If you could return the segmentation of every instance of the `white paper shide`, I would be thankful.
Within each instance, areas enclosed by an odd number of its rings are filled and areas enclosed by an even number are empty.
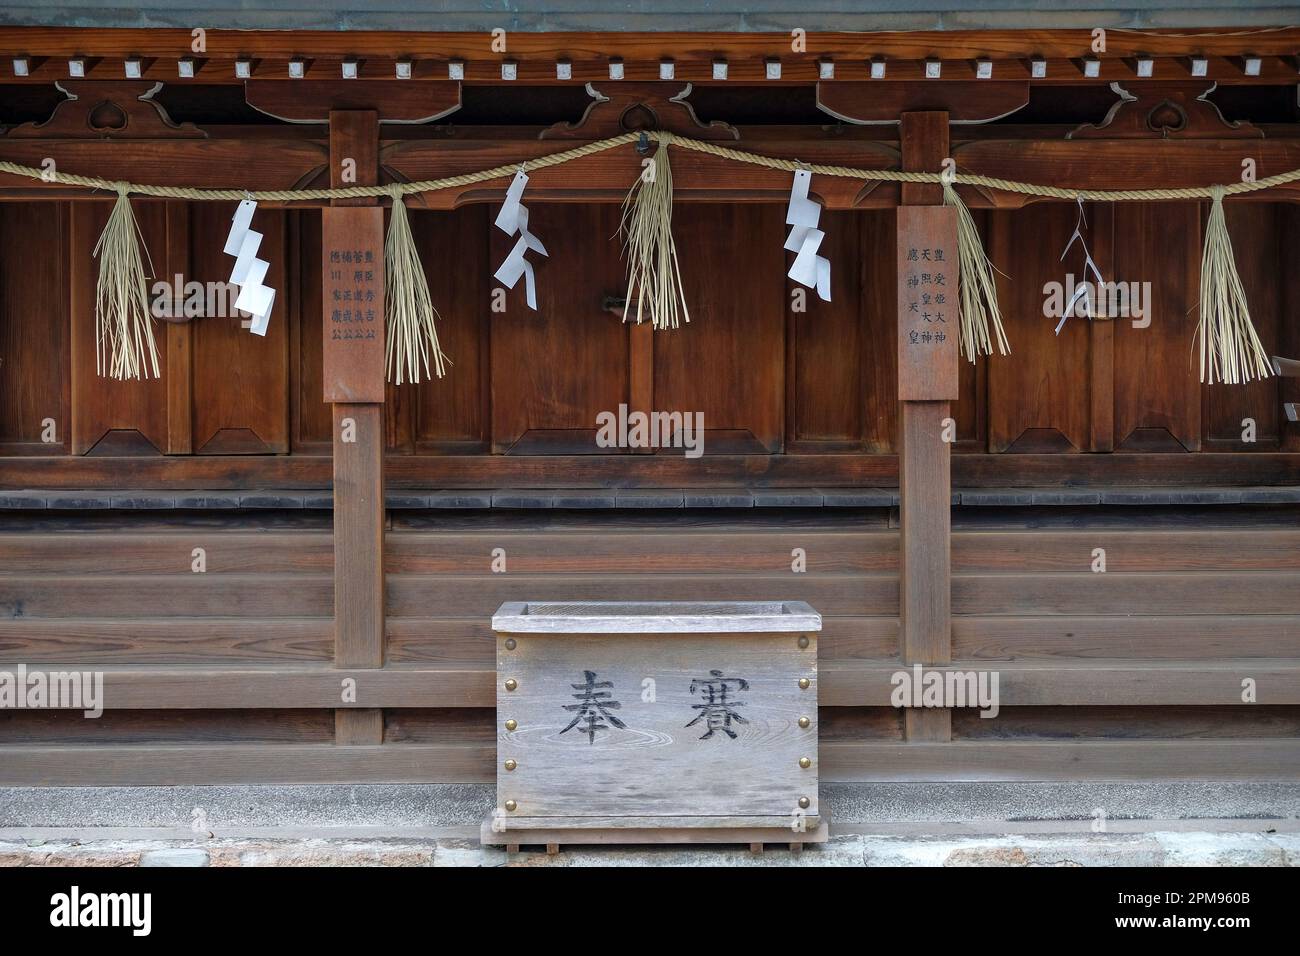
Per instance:
[[[514,288],[521,275],[525,280],[526,301],[530,309],[537,311],[536,287],[534,268],[526,257],[526,253],[531,250],[543,256],[548,255],[543,243],[528,230],[528,209],[520,202],[529,178],[521,168],[517,173],[508,190],[504,203],[495,220],[495,226],[509,235],[519,234],[518,241],[493,276],[508,288]]]
[[[792,227],[784,246],[786,250],[797,253],[788,274],[789,278],[807,287],[815,289],[822,300],[831,301],[830,261],[817,253],[825,234],[818,227],[822,206],[808,197],[811,175],[809,170],[796,170],[785,222]]]
[[[224,253],[235,257],[236,261],[229,282],[240,289],[234,307],[252,315],[251,332],[261,336],[265,336],[275,297],[275,290],[264,284],[270,262],[256,256],[264,235],[249,228],[257,205],[255,201],[247,199],[241,201],[233,217],[231,230],[224,246]]]

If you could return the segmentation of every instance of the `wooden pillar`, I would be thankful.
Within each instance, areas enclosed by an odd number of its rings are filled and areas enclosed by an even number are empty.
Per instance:
[[[900,627],[903,659],[905,664],[945,664],[951,661],[950,605],[951,601],[950,556],[951,442],[944,440],[944,423],[950,417],[949,364],[955,390],[959,321],[947,322],[944,348],[926,350],[920,359],[904,360],[914,316],[909,316],[908,305],[905,212],[900,209],[899,238],[899,374],[900,406],[898,444],[900,499]],[[902,113],[900,139],[904,170],[937,172],[949,153],[948,114],[945,110]],[[951,740],[951,710],[915,707],[905,711],[905,733],[908,740],[943,741]],[[902,184],[902,206],[934,206],[942,204],[942,187],[936,184]],[[958,316],[955,282],[950,294],[951,316]],[[952,277],[956,276],[956,242],[947,251],[953,260]]]
[[[324,397],[333,409],[333,497],[335,668],[352,672],[384,666],[384,576],[383,572],[384,492],[383,480],[385,363],[384,326],[383,210],[375,198],[334,200],[322,212],[322,242]],[[370,185],[378,182],[378,114],[368,110],[330,111],[330,185]],[[336,709],[336,744],[382,744],[383,712],[377,708]],[[364,674],[357,673],[357,701],[364,704],[366,691]]]

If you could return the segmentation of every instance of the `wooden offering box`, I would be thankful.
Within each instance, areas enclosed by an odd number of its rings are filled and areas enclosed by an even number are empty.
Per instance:
[[[483,827],[483,843],[516,847],[521,844],[636,843],[706,842],[799,844],[824,841],[827,829],[818,809],[817,638],[822,619],[806,602],[789,602],[505,603],[492,618],[497,644],[497,808]]]

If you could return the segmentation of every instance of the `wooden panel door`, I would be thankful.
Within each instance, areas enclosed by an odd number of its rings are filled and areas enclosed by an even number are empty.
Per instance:
[[[528,253],[536,272],[538,310],[527,308],[523,278],[504,294],[505,311],[491,313],[491,362],[492,451],[519,453],[595,453],[596,414],[616,410],[629,396],[629,335],[619,316],[603,308],[606,297],[621,296],[624,282],[617,235],[620,209],[612,205],[530,204],[530,228],[548,249],[549,257]],[[506,256],[517,239],[492,228],[489,275]]]
[[[70,441],[68,354],[69,325],[68,308],[68,203],[20,202],[0,206],[0,454],[46,455],[67,453]]]
[[[489,436],[488,368],[490,312],[493,265],[489,261],[489,231],[493,206],[478,203],[451,212],[410,211],[412,232],[428,277],[431,299],[439,314],[438,333],[443,352],[452,360],[444,378],[427,380],[413,387],[415,407],[415,446],[417,453],[487,451]]]
[[[691,322],[677,330],[656,333],[654,347],[654,406],[657,411],[703,412],[707,452],[780,452],[783,446],[785,391],[786,264],[784,215],[781,206],[766,204],[680,204],[674,208],[674,228]]]
[[[1195,345],[1201,252],[1201,209],[1197,203],[1115,203],[1115,279],[1143,292],[1150,290],[1145,316],[1114,318],[1115,449],[1139,451],[1194,451],[1200,447],[1201,417],[1199,375]]]
[[[161,455],[169,449],[169,380],[171,376],[168,324],[155,321],[153,329],[159,356],[159,378],[116,380],[98,375],[96,368],[96,333],[95,304],[98,263],[92,252],[112,210],[112,202],[72,203],[69,254],[71,337],[72,450],[75,454],[116,455]],[[132,199],[133,210],[140,230],[146,270],[161,278],[174,273],[172,249],[185,249],[184,238],[168,236],[166,202]]]
[[[1011,352],[1009,356],[992,355],[988,362],[988,444],[990,452],[1067,452],[1087,449],[1089,438],[1089,319],[1070,318],[1058,335],[1055,331],[1059,319],[1044,315],[1045,283],[1064,283],[1068,270],[1079,278],[1081,259],[1070,255],[1064,263],[1059,258],[1074,229],[1078,210],[1073,204],[1039,203],[1014,212],[996,212],[988,215],[990,257],[999,271],[997,292]]]
[[[298,290],[288,287],[286,211],[259,208],[251,227],[264,235],[258,255],[271,263],[265,283],[278,292],[265,336],[253,335],[234,311],[232,298],[223,313],[193,320],[193,447],[197,454],[248,454],[288,452],[289,446],[289,304]],[[190,208],[191,274],[185,277],[203,283],[222,283],[229,279],[234,260],[222,251],[235,203],[193,203]]]

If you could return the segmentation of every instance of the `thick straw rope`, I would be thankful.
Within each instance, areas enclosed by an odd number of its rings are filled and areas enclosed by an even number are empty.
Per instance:
[[[519,169],[534,170],[556,166],[638,141],[642,133],[631,132],[548,155],[485,170],[437,179],[389,185],[280,190],[207,189],[139,184],[60,172],[52,172],[0,160],[0,172],[64,184],[126,192],[137,195],[201,201],[225,201],[249,198],[260,201],[320,200],[408,195],[485,182],[514,175]],[[1216,188],[1228,196],[1262,190],[1300,181],[1300,168],[1250,182],[1236,182],[1219,186],[1132,190],[1089,190],[1040,185],[979,175],[959,174],[960,184],[1040,197],[1101,202],[1212,199]],[[792,160],[769,157],[657,131],[644,132],[652,142],[670,141],[674,146],[731,160],[792,172],[804,168],[816,174],[869,181],[920,183],[943,183],[943,173],[861,169],[847,166],[802,163]]]
[[[862,169],[837,165],[812,164],[761,155],[658,131],[630,132],[533,159],[439,179],[386,185],[255,191],[147,185],[38,169],[0,160],[0,173],[117,192],[122,201],[128,194],[199,201],[252,199],[262,201],[323,200],[390,196],[396,206],[404,196],[491,181],[512,175],[519,170],[535,170],[556,166],[645,139],[661,144],[654,163],[667,175],[666,150],[667,144],[728,160],[789,172],[804,169],[818,175],[878,182],[939,183],[945,186],[945,203],[957,207],[959,216],[959,249],[962,253],[962,348],[973,362],[976,352],[991,353],[994,340],[1004,355],[1007,349],[997,306],[990,262],[980,247],[974,225],[952,186],[952,178],[944,173]],[[1212,199],[1213,204],[1202,275],[1202,380],[1244,381],[1269,374],[1262,347],[1252,326],[1232,261],[1221,209],[1223,197],[1267,189],[1300,181],[1300,168],[1261,179],[1200,187],[1129,190],[1092,190],[1040,185],[980,175],[960,174],[961,185],[1056,199],[1105,202]],[[647,190],[642,183],[634,204],[643,227],[652,220],[650,206],[655,206],[664,221],[655,241],[634,244],[632,284],[649,294],[654,324],[675,327],[675,311],[680,291],[668,217],[672,192],[664,203],[662,186]],[[410,317],[426,312],[418,301],[408,311],[407,338],[419,340],[425,332],[436,359],[442,358],[430,321],[412,323]],[[115,365],[121,363],[122,341],[118,339],[111,349]],[[414,354],[407,354],[408,373],[415,370]],[[648,288],[637,279],[659,279]],[[650,256],[652,250],[666,250],[667,256]]]

